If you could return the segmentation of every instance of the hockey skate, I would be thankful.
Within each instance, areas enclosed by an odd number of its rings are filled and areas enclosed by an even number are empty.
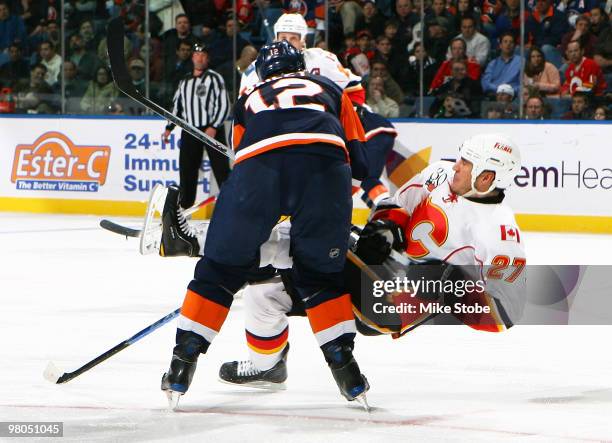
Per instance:
[[[270,390],[283,390],[287,388],[285,382],[288,375],[286,361],[289,348],[289,343],[282,352],[281,360],[276,365],[269,369],[264,371],[258,370],[250,360],[226,362],[220,367],[219,374],[220,381],[225,383]]]
[[[359,367],[352,354],[352,345],[333,345],[323,350],[324,354],[341,394],[349,401],[356,401],[364,408],[366,412],[370,412],[370,407],[367,401],[366,394],[370,387],[366,378],[360,371]]]
[[[200,247],[196,230],[190,226],[179,205],[180,192],[176,185],[169,186],[162,214],[162,230],[161,243],[159,251],[160,255],[166,257],[183,256],[196,257],[200,256]]]
[[[197,365],[197,356],[195,361],[191,361],[185,360],[174,354],[171,361],[170,368],[167,372],[163,374],[161,384],[161,390],[165,392],[168,399],[170,409],[174,410],[178,407],[178,403],[182,395],[186,392],[190,385]]]
[[[175,410],[178,405],[179,399],[188,389],[192,381],[197,365],[197,360],[200,354],[206,351],[208,343],[201,337],[190,331],[181,331],[177,340],[177,344],[174,348],[169,370],[163,374],[161,384],[161,390],[165,392],[168,398],[170,410]]]

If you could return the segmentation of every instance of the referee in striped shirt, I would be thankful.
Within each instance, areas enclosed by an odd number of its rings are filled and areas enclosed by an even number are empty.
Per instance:
[[[202,43],[196,43],[193,48],[192,61],[194,66],[193,72],[181,80],[173,98],[173,113],[217,140],[225,144],[225,137],[223,124],[229,113],[230,107],[226,89],[222,76],[213,70],[208,69],[209,56],[207,48]],[[181,198],[180,204],[182,208],[190,208],[195,202],[197,190],[198,173],[202,162],[203,151],[205,147],[209,158],[213,174],[219,186],[226,180],[230,171],[229,160],[226,156],[207,146],[183,129],[181,133],[181,140],[179,156],[179,167]],[[166,142],[175,125],[169,122],[163,136]]]

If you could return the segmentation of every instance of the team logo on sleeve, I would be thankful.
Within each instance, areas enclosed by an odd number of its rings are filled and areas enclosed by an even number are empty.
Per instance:
[[[501,235],[501,241],[511,241],[515,242],[520,243],[520,236],[518,228],[514,226],[510,225],[500,225]]]
[[[425,183],[425,185],[428,191],[431,192],[436,188],[446,181],[447,175],[443,168],[439,168],[439,169],[433,172],[430,176]]]

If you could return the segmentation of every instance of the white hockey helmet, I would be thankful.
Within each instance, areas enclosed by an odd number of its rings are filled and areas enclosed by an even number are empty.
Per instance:
[[[278,34],[283,32],[299,34],[301,42],[302,40],[304,43],[308,32],[308,27],[305,20],[301,14],[297,13],[285,13],[279,17],[274,26],[275,39],[278,35]]]
[[[472,188],[469,194],[483,195],[491,191],[496,188],[505,189],[510,186],[521,167],[521,161],[519,148],[509,137],[504,134],[496,133],[486,133],[474,136],[464,141],[459,149],[459,153],[462,158],[471,162],[473,166],[471,182]],[[495,174],[495,178],[490,188],[483,192],[476,191],[475,186],[475,182],[478,176],[485,171],[493,171]]]

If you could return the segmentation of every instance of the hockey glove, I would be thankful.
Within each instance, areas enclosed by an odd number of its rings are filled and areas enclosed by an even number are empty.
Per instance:
[[[367,224],[361,232],[360,237],[356,245],[355,252],[367,265],[379,265],[383,263],[390,254],[392,249],[403,251],[405,247],[405,239],[403,231],[401,227],[392,221],[388,220],[375,220]]]

